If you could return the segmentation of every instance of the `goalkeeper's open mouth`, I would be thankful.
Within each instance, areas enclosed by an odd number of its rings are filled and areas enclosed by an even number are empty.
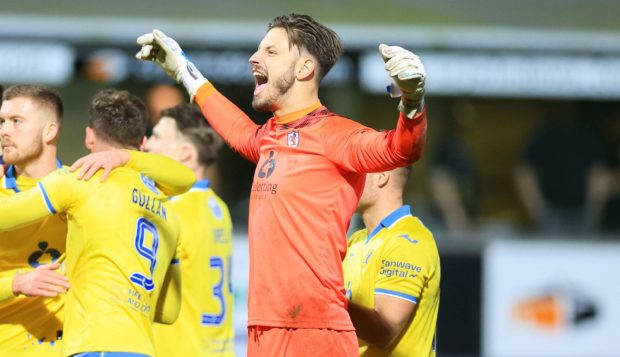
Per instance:
[[[264,74],[258,71],[253,71],[253,75],[255,80],[255,86],[254,95],[258,95],[259,94],[266,89],[268,80],[268,77]]]

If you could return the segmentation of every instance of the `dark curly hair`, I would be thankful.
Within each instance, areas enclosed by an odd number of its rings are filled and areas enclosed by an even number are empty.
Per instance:
[[[308,15],[292,14],[277,17],[271,21],[268,26],[268,30],[275,28],[282,28],[286,30],[290,47],[295,46],[301,50],[305,50],[318,60],[317,73],[317,77],[319,81],[327,74],[337,61],[343,52],[343,47],[339,36],[332,30],[321,24]]]
[[[125,147],[138,149],[146,132],[148,120],[148,114],[145,105],[142,100],[127,91],[111,89],[107,89],[97,92],[94,96],[91,102],[90,109],[90,118],[88,126],[93,129],[100,138],[110,143],[116,144]]]
[[[195,105],[187,104],[181,104],[174,107],[166,109],[161,112],[161,118],[167,117],[172,119],[176,122],[177,129],[196,149],[198,153],[198,159],[200,164],[206,167],[216,162],[218,156],[218,152],[222,145],[222,140],[214,130],[207,122],[200,111]]]

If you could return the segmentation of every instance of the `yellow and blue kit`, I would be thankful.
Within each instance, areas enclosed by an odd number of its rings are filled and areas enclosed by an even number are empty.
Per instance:
[[[348,242],[347,254],[343,264],[346,293],[348,300],[374,310],[375,295],[386,295],[409,301],[417,305],[415,315],[400,338],[384,350],[373,346],[360,339],[360,356],[435,356],[435,335],[439,301],[440,265],[438,251],[432,234],[417,217],[412,216],[410,207],[406,205],[399,208],[383,219],[377,227],[369,234],[366,228],[352,234]]]
[[[171,198],[171,207],[177,215],[182,228],[178,254],[182,275],[182,296],[181,311],[177,321],[171,325],[155,324],[155,336],[157,355],[161,357],[186,356],[234,356],[234,332],[232,316],[233,298],[230,278],[232,250],[232,224],[228,208],[209,186],[209,180],[199,180],[187,193]]]
[[[64,294],[54,298],[13,296],[12,287],[13,278],[18,271],[25,271],[33,269],[40,265],[55,262],[65,251],[67,227],[63,216],[55,215],[18,229],[0,233],[0,351],[4,354],[15,356],[59,356],[62,339],[62,315],[64,300]],[[36,186],[38,179],[17,176],[13,166],[8,166],[4,176],[0,180],[0,200]],[[60,161],[56,164],[61,167]]]
[[[166,202],[167,197],[159,191],[151,179],[129,168],[118,168],[111,173],[105,183],[100,182],[101,171],[88,181],[81,181],[65,169],[57,170],[37,183],[38,189],[32,189],[2,200],[0,207],[0,230],[4,231],[13,227],[29,223],[58,212],[66,212],[68,224],[66,269],[71,286],[65,298],[63,357],[87,351],[119,351],[155,355],[152,332],[152,323],[156,304],[163,280],[169,265],[176,253],[179,228],[176,218]]]
[[[35,268],[39,265],[54,262],[64,253],[67,230],[65,215],[54,215],[13,230],[0,232],[0,351],[17,357],[44,356],[59,356],[62,337],[64,295],[53,298],[13,296],[12,287],[13,278],[18,271],[27,271]],[[173,160],[163,156],[128,150],[131,160],[125,165],[157,179],[157,186],[169,195],[185,192],[196,179],[191,170]],[[7,166],[5,175],[1,178],[0,193],[0,200],[37,186],[38,179],[17,176],[13,166]],[[63,166],[57,161],[58,169]]]

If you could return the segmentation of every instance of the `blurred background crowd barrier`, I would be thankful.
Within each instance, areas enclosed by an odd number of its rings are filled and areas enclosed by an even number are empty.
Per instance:
[[[200,70],[224,93],[261,124],[269,117],[250,110],[253,81],[247,62],[273,17],[290,12],[307,13],[336,30],[346,47],[343,57],[325,79],[320,100],[332,110],[380,130],[395,127],[396,103],[385,94],[385,86],[390,83],[377,52],[378,43],[398,44],[419,54],[427,70],[428,143],[423,159],[416,164],[404,199],[434,233],[442,256],[442,292],[438,331],[438,356],[620,356],[620,311],[617,303],[620,247],[620,26],[620,2],[609,0],[569,0],[383,1],[301,2],[281,1],[152,1],[148,3],[114,0],[102,2],[82,1],[3,0],[0,6],[0,84],[43,83],[59,89],[65,103],[65,122],[59,146],[60,159],[67,164],[86,153],[82,141],[90,97],[99,89],[113,87],[129,90],[147,100],[154,124],[162,108],[188,99],[154,64],[135,61],[135,37],[157,27],[177,39]],[[253,166],[225,147],[212,186],[230,206],[236,233],[234,263],[238,351],[244,351],[247,286],[247,210]],[[358,218],[352,219],[352,230],[361,224]]]

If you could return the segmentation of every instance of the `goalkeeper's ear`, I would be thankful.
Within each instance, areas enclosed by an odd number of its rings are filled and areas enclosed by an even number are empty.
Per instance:
[[[301,81],[309,79],[316,75],[316,64],[315,60],[311,57],[301,57],[298,61],[296,72],[296,78]]]

